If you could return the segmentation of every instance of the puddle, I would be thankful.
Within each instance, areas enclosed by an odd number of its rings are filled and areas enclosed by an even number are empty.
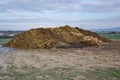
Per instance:
[[[8,53],[13,51],[15,49],[12,48],[4,47],[3,48],[1,44],[0,47],[0,53]]]

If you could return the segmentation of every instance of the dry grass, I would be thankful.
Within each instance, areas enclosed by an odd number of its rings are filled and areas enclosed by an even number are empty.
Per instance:
[[[97,67],[98,68],[113,68],[120,69],[120,50],[118,49],[120,46],[120,42],[115,43],[114,41],[113,43],[105,44],[98,47],[90,47],[81,49],[77,48],[65,49],[34,49],[28,50],[24,49],[20,50],[16,50],[10,53],[0,54],[0,66],[1,66],[0,70],[3,71],[4,75],[2,78],[4,78],[7,80],[22,80],[22,79],[16,79],[18,78],[13,79],[9,79],[8,76],[4,76],[7,75],[8,75],[7,73],[8,71],[10,76],[10,72],[12,72],[12,74],[17,74],[16,72],[18,71],[19,73],[18,75],[23,77],[23,75],[27,75],[31,74],[31,77],[33,72],[35,77],[35,75],[38,75],[37,78],[41,78],[40,74],[44,75],[50,73],[48,74],[52,76],[51,80],[74,80],[72,79],[79,80],[79,79],[82,75],[80,76],[81,73],[79,73],[81,69],[81,71],[93,70]],[[36,79],[33,77],[30,79],[29,79],[30,77],[29,75],[27,79],[26,77],[24,80],[28,80],[26,79],[33,80],[49,80],[51,79],[44,78],[46,79]],[[54,71],[62,71],[61,74],[55,74]],[[68,68],[69,73],[64,73],[64,71]],[[39,72],[38,73],[33,71],[35,68],[36,71],[37,68]],[[98,79],[89,79],[92,80],[100,80]],[[64,76],[65,77],[58,75],[62,75],[63,72]],[[53,79],[52,78],[56,76],[58,77]],[[107,77],[107,80],[111,80],[113,79],[108,79]],[[64,69],[60,70],[62,69],[60,68],[66,68]],[[48,70],[53,70],[53,72],[51,71]],[[28,71],[28,72],[25,71],[29,70]],[[2,74],[2,73],[0,74],[1,76]],[[46,77],[51,77],[49,76],[48,76]],[[71,77],[69,76],[74,76],[72,77]],[[75,77],[77,78],[73,78],[73,77]],[[115,80],[120,80],[118,79],[117,79]],[[42,69],[42,73],[41,71]],[[73,71],[73,75],[72,73]],[[66,76],[64,75],[66,74]],[[78,75],[79,77],[77,77]],[[86,78],[85,80],[87,80]],[[25,69],[22,69],[23,68]],[[49,72],[46,72],[47,71]],[[22,73],[24,74],[21,74]],[[45,74],[42,74],[43,73]]]
[[[41,49],[37,50],[39,49],[31,50],[17,50],[11,53],[7,54],[0,54],[1,55],[0,57],[1,61],[0,59],[0,64],[1,66],[5,65],[3,66],[13,65],[17,67],[27,66],[31,66],[39,68],[46,69],[57,67],[70,66],[75,66],[82,69],[86,69],[94,67],[113,67],[120,68],[120,56],[119,51],[114,50],[114,49],[110,51],[106,50],[95,50],[95,47],[91,48],[87,49],[89,48],[79,49]]]

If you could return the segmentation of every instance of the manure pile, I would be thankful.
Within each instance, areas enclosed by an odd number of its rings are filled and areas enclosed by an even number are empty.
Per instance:
[[[106,42],[110,41],[108,40],[93,32],[92,32],[85,30],[80,29],[76,27],[76,28],[71,27],[67,25],[65,26],[54,28],[41,28],[33,29],[23,32],[18,35],[13,39],[9,42],[3,45],[3,46],[15,48],[33,49],[44,48],[62,48],[77,47],[94,46],[96,46],[102,43],[102,42]]]

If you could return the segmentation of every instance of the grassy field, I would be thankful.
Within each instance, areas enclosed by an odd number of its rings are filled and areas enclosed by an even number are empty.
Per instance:
[[[19,68],[17,72],[17,69],[14,67],[12,67],[8,69],[7,73],[4,72],[0,69],[1,72],[0,75],[1,80],[120,80],[120,69],[111,68],[103,69],[99,69],[89,70],[85,72],[79,69],[73,67],[73,68],[57,67],[52,69],[44,70],[28,66],[24,66],[26,67],[22,67],[20,70]]]
[[[113,40],[120,40],[120,34],[113,34],[103,33],[99,33],[100,35],[108,39]]]
[[[77,49],[35,49],[31,50],[23,49],[19,49],[12,52],[2,54],[1,52],[0,57],[0,80],[120,80],[120,56],[119,52],[120,52],[119,48],[120,46],[120,42],[118,41],[115,42],[117,43],[113,42],[106,44],[101,45],[98,47],[89,47]]]
[[[10,38],[6,39],[0,38],[0,45],[8,42],[12,39]]]

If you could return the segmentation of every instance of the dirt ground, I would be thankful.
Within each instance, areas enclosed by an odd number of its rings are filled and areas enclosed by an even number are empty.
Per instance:
[[[105,43],[99,46],[90,47],[80,48],[59,49],[51,48],[53,49],[15,49],[14,51],[10,52],[0,53],[0,80],[120,80],[120,41],[113,41],[115,42]]]
[[[48,69],[56,67],[68,67],[66,66],[76,67],[84,70],[85,69],[90,69],[96,67],[106,67],[110,68],[112,67],[116,68],[120,68],[120,41],[113,42],[107,43],[101,44],[103,45],[93,47],[79,48],[61,49],[54,49],[56,48],[50,49],[40,49],[28,50],[24,49],[24,50],[17,49],[14,51],[10,53],[8,53],[0,54],[0,66],[3,66],[3,68],[6,68],[10,66],[20,67],[27,66],[32,66],[38,68],[44,69]]]

